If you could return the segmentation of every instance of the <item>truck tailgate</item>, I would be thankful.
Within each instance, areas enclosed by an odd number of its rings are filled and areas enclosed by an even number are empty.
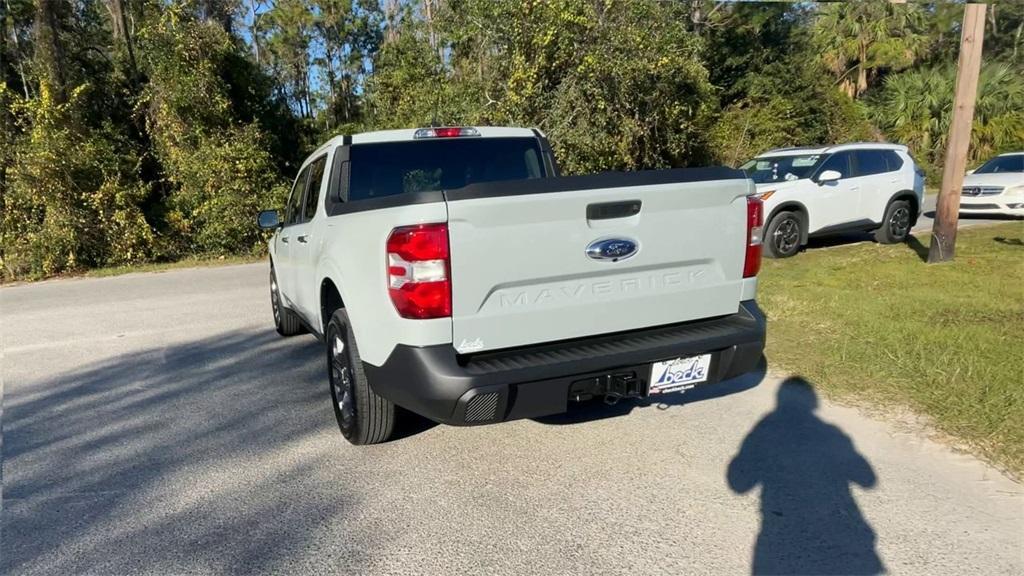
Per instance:
[[[474,185],[446,193],[451,257],[453,346],[462,354],[642,328],[736,313],[740,300],[746,239],[746,196],[753,186],[738,172],[722,168],[605,174]],[[619,260],[588,257],[588,246],[604,239],[625,240],[638,246],[635,253]]]

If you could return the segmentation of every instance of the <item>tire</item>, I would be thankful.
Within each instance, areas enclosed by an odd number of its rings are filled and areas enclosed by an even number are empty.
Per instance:
[[[770,222],[763,236],[763,251],[766,256],[773,258],[787,258],[796,254],[800,249],[802,239],[804,235],[804,225],[802,216],[796,212],[788,211],[783,211],[776,214]]]
[[[377,395],[367,380],[347,314],[342,308],[333,313],[326,332],[325,346],[330,394],[339,429],[346,440],[355,445],[365,445],[385,442],[391,435],[396,421],[396,409],[393,403]]]
[[[304,330],[297,314],[290,309],[284,306],[277,281],[275,271],[272,266],[270,273],[270,285],[272,310],[276,329],[279,334],[286,337],[295,335],[300,333]]]
[[[910,203],[904,200],[897,200],[890,203],[887,208],[883,220],[882,226],[875,231],[875,238],[878,243],[885,244],[894,244],[904,242],[910,234],[912,217]]]

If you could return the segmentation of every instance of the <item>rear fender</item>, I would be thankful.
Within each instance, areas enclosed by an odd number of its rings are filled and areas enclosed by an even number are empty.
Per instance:
[[[885,212],[890,204],[897,200],[907,200],[911,205],[911,210],[912,214],[911,223],[912,227],[916,223],[921,212],[921,203],[913,190],[901,190],[890,197],[883,208],[882,212],[877,220],[879,223],[884,222],[885,216]]]
[[[337,263],[327,258],[322,258],[317,267],[316,281],[318,299],[320,296],[320,288],[325,280],[329,280],[336,287],[343,302],[348,302],[345,291],[345,284],[342,280],[340,268]],[[326,326],[331,318],[325,318],[322,310],[322,306],[318,302],[317,311],[317,317],[315,320],[320,328],[326,332]],[[352,319],[353,331],[356,332],[356,322]],[[358,340],[358,332],[356,335]]]

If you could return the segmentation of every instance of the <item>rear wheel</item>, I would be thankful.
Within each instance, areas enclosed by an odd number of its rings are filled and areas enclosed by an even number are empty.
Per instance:
[[[395,407],[393,403],[377,395],[367,381],[349,320],[344,309],[338,309],[332,316],[326,331],[326,354],[331,398],[336,418],[343,436],[354,445],[376,444],[385,441],[391,436],[395,421]]]
[[[302,331],[302,326],[296,313],[284,306],[276,276],[275,270],[271,267],[270,276],[270,291],[272,308],[276,331],[283,336],[290,336],[298,334]]]
[[[904,200],[897,200],[889,204],[886,210],[882,226],[875,231],[875,238],[877,242],[884,244],[892,244],[904,242],[910,234],[911,226],[911,208],[910,203]]]
[[[768,226],[763,238],[764,254],[773,258],[787,258],[793,256],[799,251],[803,234],[803,220],[799,214],[789,211],[783,211],[774,216]]]

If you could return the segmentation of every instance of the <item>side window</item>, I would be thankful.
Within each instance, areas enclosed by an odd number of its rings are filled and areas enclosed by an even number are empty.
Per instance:
[[[888,171],[885,155],[882,150],[858,150],[854,152],[857,166],[856,176],[866,176],[884,173]]]
[[[315,214],[318,203],[320,189],[325,170],[327,158],[325,154],[313,162],[310,166],[310,175],[307,182],[302,221],[309,221]]]
[[[302,170],[297,178],[292,190],[288,203],[285,220],[285,225],[292,224],[299,221],[301,211],[303,194],[305,189],[305,185],[309,171],[309,166]]]
[[[885,158],[887,167],[889,172],[896,171],[902,168],[903,164],[903,159],[895,152],[890,150],[883,152]]]
[[[818,172],[820,174],[828,170],[834,170],[840,173],[842,178],[847,178],[851,176],[850,162],[851,154],[848,152],[839,152],[830,156],[822,165]]]

